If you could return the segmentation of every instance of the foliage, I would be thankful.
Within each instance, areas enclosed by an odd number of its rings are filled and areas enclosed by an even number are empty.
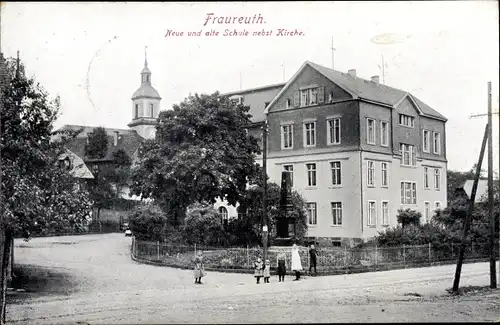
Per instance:
[[[420,220],[422,216],[420,212],[414,211],[416,210],[406,209],[407,210],[399,209],[398,211],[397,220],[400,225],[401,223],[403,230],[406,226],[411,225],[417,225],[417,227],[420,223]]]
[[[148,204],[142,205],[136,207],[129,216],[129,227],[136,238],[140,240],[159,241],[163,241],[167,232],[167,219],[164,213],[157,205],[151,204]]]
[[[263,195],[263,187],[259,186],[254,186],[247,191],[247,193],[240,202],[240,211],[245,211],[240,221],[230,221],[229,232],[233,234],[233,239],[240,244],[245,244],[250,245],[257,244],[262,242],[262,217]],[[279,217],[280,209],[281,187],[275,183],[268,182],[267,189],[268,196],[267,203],[268,229],[269,229],[270,243],[276,236],[276,218]],[[297,219],[297,240],[303,239],[307,232],[307,222],[306,205],[305,201],[298,192],[292,190],[292,202],[293,208],[289,217]]]
[[[146,141],[141,148],[140,162],[132,173],[132,193],[145,198],[152,198],[167,211],[175,211],[176,216],[194,202],[215,203],[216,198],[224,199],[233,205],[245,195],[247,182],[252,180],[258,172],[254,159],[260,150],[256,139],[246,133],[245,129],[251,124],[249,107],[237,106],[226,97],[217,92],[211,95],[199,94],[189,97],[171,110],[160,112],[155,139]]]
[[[60,140],[51,141],[54,121],[57,117],[60,104],[59,97],[52,100],[42,87],[34,79],[25,77],[22,67],[17,74],[15,60],[9,59],[7,63],[8,79],[2,95],[1,128],[1,163],[2,167],[1,200],[3,207],[3,217],[6,222],[7,231],[28,237],[33,232],[63,232],[67,229],[80,226],[89,212],[88,192],[83,188],[77,185],[77,180],[70,175],[68,171],[59,167],[58,158],[64,151],[64,144],[72,134],[68,134]]]
[[[188,208],[186,215],[185,224],[183,228],[183,232],[187,243],[190,244],[214,245],[218,246],[227,245],[226,233],[223,226],[221,216],[210,204],[195,203]]]
[[[108,147],[108,140],[107,136],[106,131],[103,127],[95,128],[93,132],[89,134],[88,142],[85,146],[85,156],[90,159],[100,159],[105,157],[107,153]]]
[[[465,172],[449,170],[447,172],[447,198],[448,202],[453,201],[456,197],[455,193],[456,189],[462,187],[467,180],[473,180],[475,177],[477,165],[476,162],[470,170]],[[481,168],[480,177],[481,180],[487,179],[485,176],[486,171]]]

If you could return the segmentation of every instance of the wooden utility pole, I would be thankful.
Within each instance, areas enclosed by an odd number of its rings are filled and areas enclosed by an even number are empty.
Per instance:
[[[482,163],[486,146],[488,135],[489,126],[487,125],[484,133],[483,140],[480,153],[479,160],[476,166],[476,172],[473,184],[471,195],[469,201],[468,211],[466,217],[464,227],[463,234],[456,270],[453,286],[453,292],[458,292],[461,272],[467,240],[467,236],[469,231],[477,189],[480,176]]]
[[[262,220],[263,242],[263,260],[265,264],[267,257],[268,233],[267,206],[267,195],[268,197],[267,188],[267,144],[268,128],[267,115],[263,127],[262,137],[263,145],[263,169],[262,173],[263,183],[263,201]]]
[[[493,156],[492,113],[491,82],[488,82],[488,211],[490,222],[490,243],[489,247],[490,253],[490,288],[497,288],[496,269],[495,242],[495,217],[494,213],[493,170]]]

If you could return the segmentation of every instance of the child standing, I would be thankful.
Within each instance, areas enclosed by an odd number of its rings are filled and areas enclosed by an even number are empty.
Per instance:
[[[264,279],[264,283],[271,283],[269,282],[270,276],[270,260],[268,259],[266,259],[263,272]]]
[[[285,281],[284,280],[286,273],[286,265],[285,254],[282,252],[280,252],[277,257],[277,271],[279,279],[279,282]]]
[[[256,283],[258,284],[260,283],[260,279],[263,275],[263,264],[261,259],[260,256],[254,264],[254,276],[256,279]]]
[[[203,262],[203,256],[201,251],[198,251],[198,253],[194,260],[194,265],[195,263],[194,270],[195,284],[202,284],[201,279],[205,274]]]

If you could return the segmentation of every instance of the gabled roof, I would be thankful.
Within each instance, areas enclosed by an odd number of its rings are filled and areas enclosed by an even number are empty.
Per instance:
[[[70,160],[72,169],[71,167],[70,173],[73,177],[77,178],[90,179],[94,179],[93,175],[86,165],[83,160],[70,150],[66,149],[66,152],[60,156],[59,155],[59,160],[64,160],[67,156]]]
[[[106,130],[108,141],[108,149],[105,157],[97,160],[102,161],[109,161],[113,160],[113,153],[121,149],[131,158],[137,149],[144,140],[135,130],[110,128],[103,128]],[[82,159],[87,160],[85,156],[85,146],[87,142],[87,133],[93,132],[96,127],[73,125],[66,125],[59,129],[60,130],[74,129],[72,130],[84,129],[81,133],[66,146],[66,148]],[[114,146],[114,132],[118,132],[118,142],[116,146]]]
[[[390,106],[395,108],[404,98],[409,98],[416,104],[417,108],[422,114],[422,115],[446,121],[445,117],[414,96],[407,92],[378,83],[357,77],[319,65],[307,60],[299,69],[273,100],[265,111],[265,115],[270,108],[287,89],[291,86],[306,67],[308,66],[317,71],[324,76],[350,94],[355,99],[362,99]]]

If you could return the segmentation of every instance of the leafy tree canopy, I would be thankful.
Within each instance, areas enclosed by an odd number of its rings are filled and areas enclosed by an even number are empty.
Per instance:
[[[73,136],[67,133],[59,141],[50,141],[53,134],[53,124],[58,115],[60,103],[59,98],[51,99],[42,87],[32,78],[26,78],[22,62],[17,70],[15,60],[8,59],[7,64],[7,84],[2,93],[1,130],[1,193],[2,210],[8,233],[21,233],[28,237],[32,231],[44,232],[56,228],[61,229],[81,224],[89,210],[88,194],[66,170],[59,167],[58,158],[64,151],[64,143]]]
[[[85,146],[85,157],[92,159],[98,159],[103,158],[106,156],[108,148],[108,140],[107,136],[106,131],[103,127],[95,128],[93,132],[89,134],[88,142]]]
[[[249,107],[234,104],[226,97],[216,93],[209,95],[193,95],[178,105],[174,105],[172,110],[160,112],[155,140],[146,141],[143,145],[140,163],[133,171],[132,180],[132,192],[137,195],[154,199],[168,209],[185,210],[187,206],[196,202],[214,203],[217,198],[224,199],[234,205],[244,196],[247,184],[259,172],[254,157],[260,151],[257,140],[244,130],[251,124]]]

